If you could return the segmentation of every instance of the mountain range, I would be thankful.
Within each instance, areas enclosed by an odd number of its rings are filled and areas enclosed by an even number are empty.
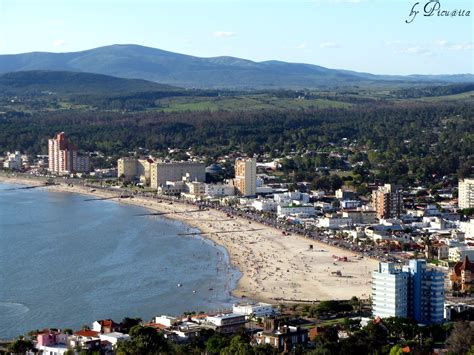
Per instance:
[[[159,49],[135,45],[111,45],[83,51],[64,53],[35,52],[19,54],[0,55],[0,73],[37,70],[80,72],[100,74],[122,78],[147,80],[159,83],[188,88],[264,89],[290,89],[313,88],[391,83],[445,83],[474,82],[474,74],[442,75],[418,75],[400,76],[378,75],[345,70],[331,69],[316,65],[284,62],[275,60],[259,62],[227,56],[205,58],[175,53]]]

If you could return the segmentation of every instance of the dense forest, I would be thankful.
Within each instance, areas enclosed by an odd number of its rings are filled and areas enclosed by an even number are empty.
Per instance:
[[[345,169],[348,163],[357,164],[355,172],[362,178],[373,175],[380,180],[397,180],[401,183],[408,183],[415,180],[428,181],[436,177],[453,174],[464,176],[471,174],[474,163],[474,106],[468,101],[457,101],[452,103],[390,102],[356,106],[349,109],[341,108],[282,110],[195,112],[137,112],[133,113],[119,112],[63,111],[28,114],[6,113],[0,121],[0,151],[21,150],[31,154],[46,153],[47,139],[59,131],[66,131],[68,135],[83,151],[100,151],[108,155],[122,155],[142,147],[158,154],[172,148],[192,149],[195,154],[216,157],[238,151],[244,154],[267,154],[271,157],[278,158],[297,152],[292,158],[283,161],[284,169],[293,171],[299,179],[309,179],[318,167]],[[335,151],[341,152],[338,156],[330,155]]]

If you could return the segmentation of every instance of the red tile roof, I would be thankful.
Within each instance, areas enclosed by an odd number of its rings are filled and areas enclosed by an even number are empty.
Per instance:
[[[466,270],[470,271],[474,273],[474,262],[470,262],[468,257],[466,254],[464,261],[460,262],[457,262],[454,267],[454,271],[457,276],[461,276],[461,271],[466,271]]]
[[[99,332],[88,330],[82,330],[74,333],[74,335],[86,337],[98,337],[99,333]]]
[[[150,327],[154,328],[158,330],[163,330],[169,327],[167,326],[162,324],[156,323],[148,323],[143,325],[146,327]]]

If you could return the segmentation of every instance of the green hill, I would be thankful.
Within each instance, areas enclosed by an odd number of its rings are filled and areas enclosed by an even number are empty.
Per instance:
[[[142,79],[172,85],[189,88],[263,89],[272,89],[287,88],[291,89],[365,85],[384,83],[449,82],[459,82],[474,81],[474,76],[470,74],[445,76],[385,76],[342,70],[330,69],[315,65],[274,61],[257,62],[233,57],[225,57],[203,58],[135,45],[112,45],[78,52],[64,53],[37,52],[9,55],[0,55],[0,73],[16,71],[41,70],[67,71],[95,73],[124,78]]]

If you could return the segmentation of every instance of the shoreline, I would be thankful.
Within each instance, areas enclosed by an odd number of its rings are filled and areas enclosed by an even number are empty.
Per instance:
[[[231,293],[234,297],[272,303],[285,302],[306,302],[335,299],[349,299],[353,296],[366,299],[371,293],[371,273],[376,267],[376,261],[365,257],[361,260],[349,251],[295,235],[283,236],[281,230],[237,217],[228,217],[224,212],[213,209],[198,211],[190,204],[153,200],[141,197],[132,198],[112,198],[115,202],[143,207],[154,213],[170,213],[162,217],[179,221],[199,230],[200,236],[226,249],[231,266],[240,271],[241,275]],[[118,197],[122,190],[113,191],[94,189],[78,185],[70,186],[63,184],[44,187],[54,192],[66,192],[103,198]],[[0,174],[0,182],[33,186],[42,186],[46,178],[28,178],[24,176],[6,175]],[[349,257],[350,262],[335,261],[333,255]],[[313,249],[308,248],[313,244]]]

